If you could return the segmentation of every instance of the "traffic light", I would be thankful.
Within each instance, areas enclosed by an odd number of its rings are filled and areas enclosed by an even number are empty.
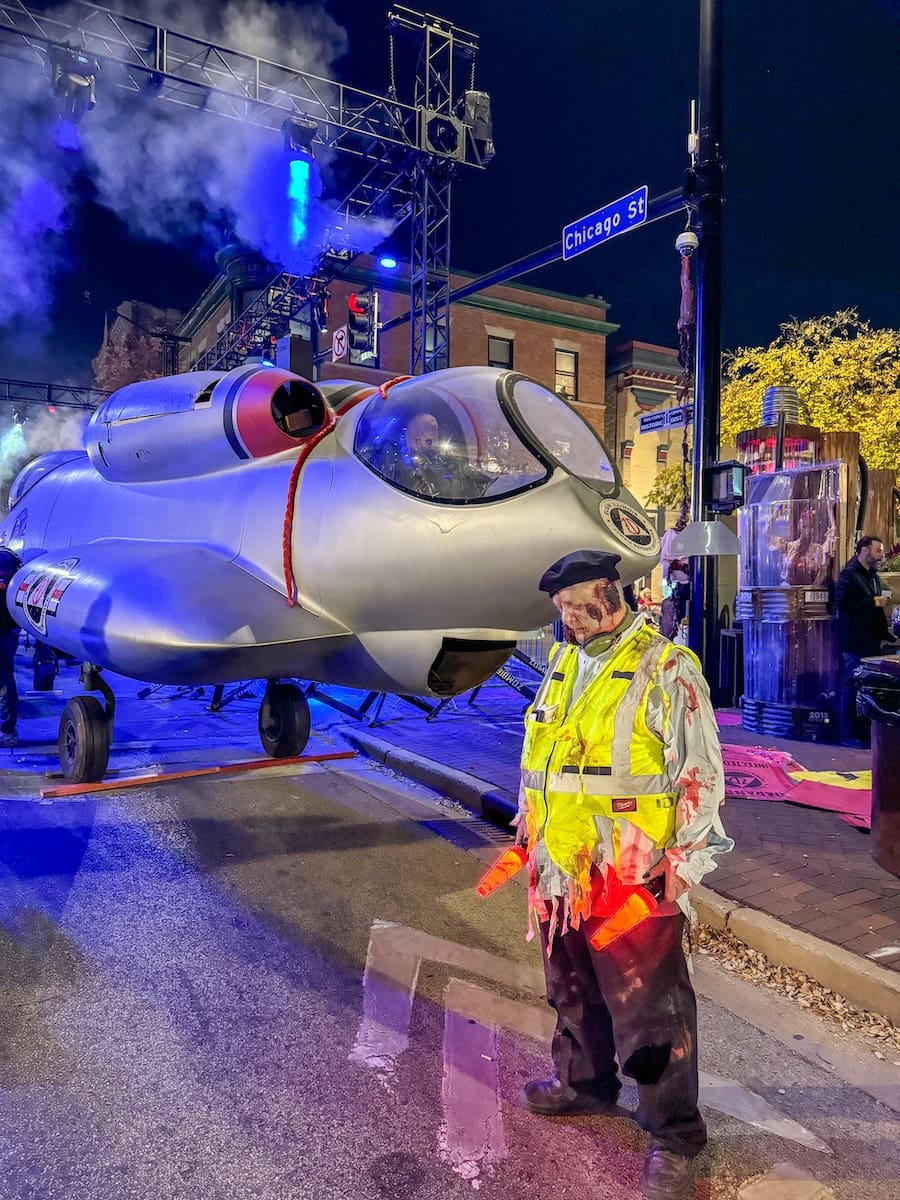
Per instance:
[[[378,350],[378,324],[379,300],[377,291],[369,289],[362,292],[350,294],[348,298],[348,340],[351,362],[360,363],[370,363],[377,360]]]
[[[271,367],[276,365],[277,348],[278,338],[274,335],[270,335],[264,341],[260,349],[260,359],[262,365]]]

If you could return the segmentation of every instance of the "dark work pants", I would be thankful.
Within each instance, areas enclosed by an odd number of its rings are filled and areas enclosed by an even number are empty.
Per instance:
[[[557,1075],[564,1084],[614,1100],[620,1089],[615,1060],[625,1074],[637,1080],[639,1092],[638,1123],[651,1134],[654,1143],[679,1154],[694,1156],[706,1145],[706,1129],[698,1109],[698,1082],[696,1004],[682,947],[683,915],[651,919],[600,952],[592,949],[583,927],[555,937],[551,955],[547,956],[547,923],[540,924],[548,1002],[558,1015],[551,1051]]]
[[[0,734],[15,733],[18,716],[18,696],[15,678],[15,659],[20,633],[19,628],[0,632]]]

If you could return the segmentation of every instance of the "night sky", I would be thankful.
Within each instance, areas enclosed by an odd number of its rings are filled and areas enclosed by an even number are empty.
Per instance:
[[[724,4],[725,173],[723,346],[764,344],[776,336],[780,322],[854,306],[876,326],[898,325],[896,276],[899,262],[897,134],[900,94],[897,48],[900,13],[897,0],[747,0]],[[540,248],[557,238],[563,225],[646,182],[652,196],[680,186],[684,173],[689,102],[697,93],[698,4],[691,0],[560,0],[551,5],[534,0],[430,0],[428,7],[481,37],[476,86],[492,95],[497,156],[487,171],[466,173],[454,190],[453,265],[479,274]],[[102,333],[103,311],[127,297],[187,308],[212,276],[212,246],[188,235],[168,247],[134,237],[124,223],[90,201],[90,184],[80,181],[81,204],[71,211],[63,267],[57,276],[50,338],[37,351],[23,325],[8,329],[0,344],[0,374],[32,378],[83,378]],[[575,260],[524,277],[522,282],[565,292],[600,295],[610,303],[609,319],[622,325],[612,341],[637,340],[673,345],[678,306],[678,256],[672,247],[682,219],[673,217],[617,239]],[[386,3],[381,0],[326,0],[325,8],[347,31],[350,49],[332,68],[334,78],[383,94],[387,83]],[[148,12],[140,3],[117,6],[137,16]]]

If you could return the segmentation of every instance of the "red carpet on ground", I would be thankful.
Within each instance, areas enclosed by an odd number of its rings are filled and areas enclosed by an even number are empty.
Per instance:
[[[783,752],[722,744],[727,798],[751,799],[788,802],[833,812],[852,825],[864,828],[870,828],[871,786],[861,786],[862,778],[850,774],[843,776],[837,772],[818,773],[816,778],[794,779],[789,772],[801,773],[804,769]],[[845,781],[856,786],[841,785]]]
[[[793,783],[785,770],[791,760],[789,755],[778,752],[722,744],[727,797],[779,801],[784,800]]]

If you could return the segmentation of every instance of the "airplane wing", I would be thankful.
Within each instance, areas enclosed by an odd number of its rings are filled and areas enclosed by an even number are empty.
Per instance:
[[[9,585],[9,609],[20,626],[66,654],[137,679],[167,683],[215,683],[249,678],[306,675],[309,668],[342,651],[354,640],[348,630],[334,621],[288,605],[283,592],[245,571],[229,554],[207,545],[109,539],[49,552],[28,562],[18,571]]]

